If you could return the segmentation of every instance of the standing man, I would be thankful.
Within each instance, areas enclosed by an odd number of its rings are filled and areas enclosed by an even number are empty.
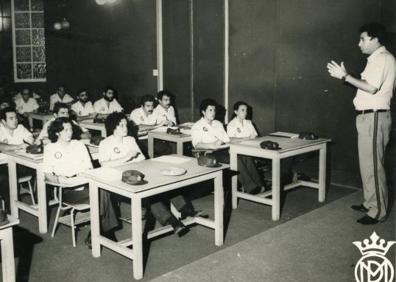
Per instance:
[[[388,194],[386,177],[384,167],[384,155],[391,128],[390,101],[392,97],[396,78],[396,64],[394,56],[383,46],[385,34],[385,30],[384,26],[378,23],[370,23],[361,27],[360,32],[360,40],[358,45],[363,54],[369,55],[367,59],[367,64],[359,79],[354,77],[347,72],[347,71],[342,61],[340,65],[333,61],[329,62],[327,66],[329,74],[333,77],[348,83],[357,88],[357,92],[353,101],[356,111],[356,124],[358,135],[358,145],[360,169],[363,185],[364,202],[360,205],[354,205],[350,208],[367,214],[356,221],[362,224],[367,225],[375,224],[386,219],[387,208],[388,204]]]
[[[50,96],[50,111],[53,111],[55,104],[59,102],[62,103],[64,103],[70,106],[74,101],[74,100],[70,95],[66,93],[65,88],[63,85],[59,85],[57,89],[57,92]]]

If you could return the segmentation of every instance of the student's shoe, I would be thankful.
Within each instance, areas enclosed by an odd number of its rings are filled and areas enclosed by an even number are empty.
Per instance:
[[[361,218],[357,220],[357,222],[362,224],[363,225],[373,225],[379,223],[380,221],[371,217],[367,215],[366,215]]]
[[[368,209],[364,207],[364,205],[362,204],[360,205],[352,205],[351,208],[352,209],[356,211],[363,212],[363,213],[367,213],[368,211]]]
[[[191,209],[193,210],[188,210],[186,211],[182,210],[181,213],[180,219],[183,220],[188,217],[196,217],[209,218],[209,215],[204,212],[205,211],[199,210]]]
[[[259,186],[257,187],[251,191],[250,190],[249,194],[254,195],[260,194],[265,192],[266,191],[266,187],[264,186]]]
[[[168,223],[172,226],[174,230],[174,234],[178,235],[178,237],[181,237],[188,233],[191,230],[186,226],[181,222],[181,221],[177,219],[173,216],[172,215],[170,219],[169,217]]]

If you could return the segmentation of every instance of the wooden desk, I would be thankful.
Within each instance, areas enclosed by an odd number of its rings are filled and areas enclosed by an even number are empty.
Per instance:
[[[19,218],[19,210],[22,210],[37,217],[39,222],[39,233],[47,233],[48,229],[47,228],[48,222],[46,188],[44,173],[42,169],[43,155],[37,155],[37,158],[32,158],[27,154],[21,154],[13,151],[3,152],[7,157],[9,177],[10,200],[11,214],[14,218]],[[36,170],[37,192],[37,201],[36,205],[31,205],[18,200],[17,173],[17,164],[32,168],[32,169]],[[94,160],[97,156],[97,146],[89,145],[87,147]]]
[[[29,113],[28,116],[29,124],[30,128],[33,128],[33,121],[34,119],[42,121],[43,125],[49,120],[54,117],[53,116],[52,114],[47,114],[33,113]]]
[[[101,132],[101,136],[105,138],[106,136],[106,131],[105,124],[103,123],[94,123],[92,119],[88,119],[88,120],[81,121],[79,124],[83,127],[84,127],[91,130],[96,130]]]
[[[111,249],[116,252],[128,258],[133,260],[133,271],[135,279],[141,279],[143,275],[143,240],[142,235],[143,229],[141,216],[142,214],[142,199],[156,195],[190,185],[212,179],[214,180],[214,220],[202,218],[187,218],[183,223],[190,224],[196,223],[214,229],[215,237],[215,245],[220,247],[223,243],[223,219],[224,197],[222,174],[222,170],[228,168],[228,165],[222,165],[221,167],[213,168],[198,166],[196,159],[187,157],[176,156],[187,161],[182,164],[177,165],[166,162],[157,161],[164,157],[123,165],[112,170],[121,174],[121,172],[130,169],[137,169],[146,175],[147,184],[141,185],[129,185],[119,180],[111,180],[105,172],[106,168],[101,168],[85,172],[81,174],[89,180],[91,213],[92,255],[98,258],[101,254],[101,245]],[[132,239],[120,242],[115,242],[100,235],[99,216],[99,202],[98,197],[99,189],[103,189],[126,197],[131,199],[132,231]],[[182,167],[188,170],[186,174],[179,176],[165,176],[160,173],[161,169],[169,168],[175,166]],[[149,232],[148,239],[173,231],[172,226],[166,226]],[[172,212],[177,213],[173,208]],[[132,245],[132,249],[127,247]]]
[[[157,139],[176,143],[177,145],[176,149],[177,147],[176,154],[182,156],[183,154],[183,143],[187,143],[192,141],[191,135],[183,134],[175,135],[169,134],[165,132],[160,132],[153,130],[155,131],[150,131],[148,134],[148,153],[151,159],[152,158],[154,157],[154,139]]]
[[[232,142],[230,145],[230,166],[233,171],[238,171],[237,162],[237,156],[242,155],[270,159],[272,160],[272,190],[258,195],[253,195],[237,191],[237,175],[232,177],[232,203],[233,209],[237,209],[237,199],[240,198],[272,206],[272,220],[277,221],[280,217],[280,192],[281,188],[280,181],[280,159],[315,151],[319,151],[319,183],[307,181],[299,181],[285,186],[284,189],[287,190],[302,186],[318,189],[318,194],[319,202],[325,202],[325,196],[326,161],[326,146],[329,139],[306,140],[285,138],[279,137],[266,136],[251,140],[239,142]],[[260,147],[260,143],[267,140],[277,142],[282,149],[276,151],[263,149]],[[267,198],[271,196],[273,198]]]
[[[3,281],[8,282],[15,282],[15,267],[14,252],[13,237],[12,226],[19,224],[19,220],[18,220],[10,216],[8,217],[9,223],[1,226],[0,227],[0,241],[1,247],[2,269],[2,277]]]

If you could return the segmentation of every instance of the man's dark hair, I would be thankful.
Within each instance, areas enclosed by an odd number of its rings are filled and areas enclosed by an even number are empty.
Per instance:
[[[82,130],[80,126],[76,125],[70,118],[62,117],[58,117],[60,118],[56,118],[53,122],[51,122],[47,130],[48,136],[48,137],[52,143],[56,142],[58,139],[57,133],[61,132],[64,129],[63,124],[66,123],[70,123],[72,128],[72,139],[79,140],[81,139]]]
[[[153,102],[154,104],[155,98],[151,95],[145,95],[141,97],[141,101],[140,102],[141,106],[145,106],[143,105],[147,102]]]
[[[162,90],[157,93],[157,98],[158,100],[162,100],[163,96],[167,96],[172,99],[173,95],[168,91],[166,90]]]
[[[112,90],[114,93],[115,95],[116,91],[112,86],[105,86],[104,88],[103,86],[102,92],[105,93],[109,90]]]
[[[218,105],[216,101],[212,99],[208,98],[206,99],[204,99],[201,103],[199,107],[199,111],[201,116],[203,116],[202,112],[207,110],[208,106],[215,106],[217,109],[217,105]]]
[[[56,102],[54,106],[53,113],[54,113],[58,114],[60,109],[65,108],[67,108],[69,111],[69,106],[67,104],[59,102],[57,102],[57,104]]]
[[[6,120],[6,114],[10,112],[15,112],[16,114],[16,112],[15,108],[11,107],[6,107],[2,109],[1,108],[0,115],[0,120]]]
[[[58,137],[57,133],[61,132],[64,128],[64,126],[62,126],[66,123],[70,123],[72,126],[72,122],[69,118],[61,117],[60,118],[56,118],[53,122],[51,122],[48,128],[48,137],[52,143],[57,142],[58,138]],[[72,127],[74,130],[73,126]]]
[[[113,135],[114,131],[119,124],[120,124],[121,120],[126,119],[128,123],[128,120],[125,114],[118,112],[114,112],[110,114],[109,114],[105,121],[105,125],[107,136],[109,136]]]
[[[380,44],[384,44],[384,42],[386,38],[386,31],[385,26],[379,23],[375,22],[371,22],[362,26],[360,29],[360,33],[367,32],[367,35],[372,38],[378,38],[378,40]]]

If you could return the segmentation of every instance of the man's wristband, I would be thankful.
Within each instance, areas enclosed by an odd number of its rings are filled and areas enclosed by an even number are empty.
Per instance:
[[[345,82],[347,77],[348,75],[349,77],[349,74],[345,74],[341,79],[344,83]]]

